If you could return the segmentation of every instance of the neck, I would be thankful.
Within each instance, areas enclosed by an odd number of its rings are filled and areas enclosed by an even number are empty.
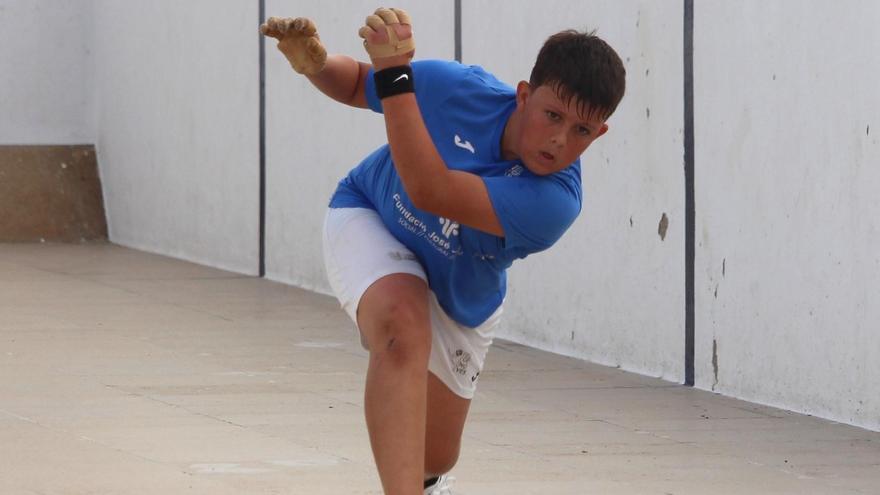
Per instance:
[[[519,140],[521,115],[520,117],[519,107],[517,109],[513,111],[506,124],[501,139],[501,155],[504,160],[512,160],[520,158],[514,146]]]

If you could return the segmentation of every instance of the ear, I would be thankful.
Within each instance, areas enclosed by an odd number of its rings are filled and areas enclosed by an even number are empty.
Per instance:
[[[608,123],[603,123],[598,132],[596,138],[597,138],[603,135],[608,131],[609,127],[607,124]]]
[[[516,90],[516,95],[517,107],[523,107],[526,103],[529,97],[531,92],[531,88],[530,84],[526,81],[521,80],[518,84]]]

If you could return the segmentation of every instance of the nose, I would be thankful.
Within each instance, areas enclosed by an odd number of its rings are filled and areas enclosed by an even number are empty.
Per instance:
[[[566,143],[566,139],[565,132],[560,132],[552,135],[550,140],[552,144],[559,148],[564,147]]]

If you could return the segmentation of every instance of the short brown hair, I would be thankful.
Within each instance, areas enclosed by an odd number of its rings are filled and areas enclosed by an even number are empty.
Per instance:
[[[625,68],[619,56],[607,43],[592,32],[581,32],[574,30],[566,30],[550,36],[542,47],[530,76],[530,84],[534,89],[545,84],[553,88],[561,99],[567,104],[576,97],[579,111],[585,114],[598,113],[605,120],[615,111],[625,92]]]

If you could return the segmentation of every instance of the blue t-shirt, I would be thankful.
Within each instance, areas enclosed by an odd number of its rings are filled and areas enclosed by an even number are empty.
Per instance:
[[[514,90],[478,66],[467,66],[454,62],[430,60],[412,63],[416,99],[424,121],[435,146],[449,169],[467,171],[483,178],[496,214],[504,230],[503,238],[471,228],[418,209],[413,206],[394,167],[387,143],[369,155],[341,181],[330,202],[332,208],[356,207],[376,209],[390,233],[415,254],[427,273],[429,285],[445,312],[458,323],[471,327],[481,325],[501,304],[506,292],[506,270],[514,260],[548,248],[558,240],[579,214],[582,202],[580,167],[579,159],[558,173],[543,177],[533,174],[518,160],[504,161],[500,144],[505,126],[516,105]],[[367,78],[366,94],[370,109],[382,113],[381,104],[377,97],[371,71]]]

